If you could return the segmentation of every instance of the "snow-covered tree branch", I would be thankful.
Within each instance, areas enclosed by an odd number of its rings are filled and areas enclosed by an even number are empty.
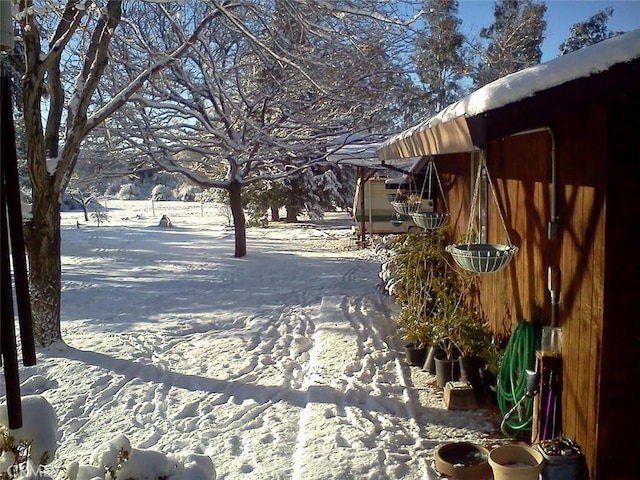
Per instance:
[[[208,34],[200,36],[181,58],[157,75],[134,96],[118,116],[138,138],[134,146],[166,170],[180,173],[203,188],[221,188],[227,190],[236,230],[236,256],[246,255],[245,230],[240,190],[248,185],[294,175],[325,160],[330,137],[355,131],[374,131],[389,128],[391,116],[380,115],[382,105],[389,105],[385,98],[401,78],[400,70],[387,53],[391,21],[384,22],[383,14],[367,15],[335,16],[335,7],[321,3],[280,1],[274,2],[251,2],[234,9],[222,8],[222,18]],[[125,43],[115,53],[123,57],[131,54]],[[360,13],[366,2],[360,2]]]

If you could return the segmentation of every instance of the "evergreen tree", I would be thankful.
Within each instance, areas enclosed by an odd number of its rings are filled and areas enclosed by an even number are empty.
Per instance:
[[[611,6],[598,12],[585,21],[576,23],[571,27],[569,35],[565,41],[560,44],[559,49],[559,54],[563,55],[600,42],[607,39],[620,34],[624,32],[610,32],[607,24],[614,11]]]
[[[429,114],[435,113],[457,100],[463,95],[464,89],[461,82],[466,70],[464,36],[459,31],[461,20],[457,17],[458,9],[458,0],[424,0],[423,16],[426,23],[424,31],[417,34],[415,43],[416,53],[414,60],[419,77],[426,89]]]
[[[547,8],[545,2],[537,3],[532,0],[497,0],[494,6],[494,22],[490,27],[481,29],[480,37],[488,42],[485,49],[481,54],[481,60],[474,75],[474,82],[477,88],[504,76],[540,62],[542,55],[541,45],[544,39],[546,24],[544,17]]]
[[[433,114],[457,100],[463,95],[464,89],[461,82],[466,72],[465,51],[464,45],[465,37],[459,31],[461,20],[457,17],[458,9],[458,0],[424,0],[423,17],[426,23],[424,31],[417,34],[415,43],[416,53],[414,60],[419,77],[426,89],[429,114]]]

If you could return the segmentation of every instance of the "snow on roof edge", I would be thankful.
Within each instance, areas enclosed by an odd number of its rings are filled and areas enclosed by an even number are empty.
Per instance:
[[[456,102],[448,106],[432,117],[386,140],[381,147],[388,145],[397,140],[409,137],[417,132],[429,129],[463,115],[468,118],[496,109],[534,95],[534,94],[582,77],[587,77],[607,70],[617,64],[629,62],[640,57],[640,28],[593,45],[527,68],[500,78],[482,87]]]

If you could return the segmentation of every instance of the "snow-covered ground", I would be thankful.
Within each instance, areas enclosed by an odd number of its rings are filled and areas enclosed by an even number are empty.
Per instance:
[[[325,220],[248,229],[248,256],[233,258],[233,232],[222,208],[213,204],[108,200],[107,220],[85,222],[81,212],[63,212],[62,249],[62,330],[65,343],[39,350],[37,366],[21,367],[22,395],[42,394],[55,409],[59,420],[57,453],[45,473],[53,477],[74,460],[86,465],[97,446],[124,434],[135,448],[173,454],[199,454],[211,457],[219,479],[428,479],[435,448],[444,442],[464,439],[483,443],[494,427],[485,410],[448,411],[432,376],[418,368],[404,365],[402,341],[395,330],[393,301],[377,290],[380,264],[374,250],[358,250],[352,240],[348,214],[329,214]],[[170,217],[174,228],[162,228],[157,224],[164,213]]]

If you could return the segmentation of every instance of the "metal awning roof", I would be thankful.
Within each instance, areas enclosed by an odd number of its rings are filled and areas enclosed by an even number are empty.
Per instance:
[[[424,122],[397,135],[384,142],[378,149],[377,154],[381,160],[386,160],[410,157],[415,157],[433,154],[441,154],[467,152],[474,149],[474,143],[464,115],[442,123],[431,126],[429,121]]]
[[[334,164],[343,165],[348,165],[367,168],[377,170],[386,170],[390,167],[384,164],[384,160],[378,157],[377,153],[383,141],[367,143],[362,135],[356,134],[349,134],[334,139],[329,143],[327,161]],[[420,159],[410,155],[404,158],[399,162],[394,162],[394,169],[410,170],[416,163]]]
[[[327,159],[330,163],[345,164],[356,166],[363,166],[371,168],[380,167],[381,162],[377,155],[377,151],[382,142],[377,143],[361,144],[359,143],[347,144],[337,147],[333,152],[328,154]]]

